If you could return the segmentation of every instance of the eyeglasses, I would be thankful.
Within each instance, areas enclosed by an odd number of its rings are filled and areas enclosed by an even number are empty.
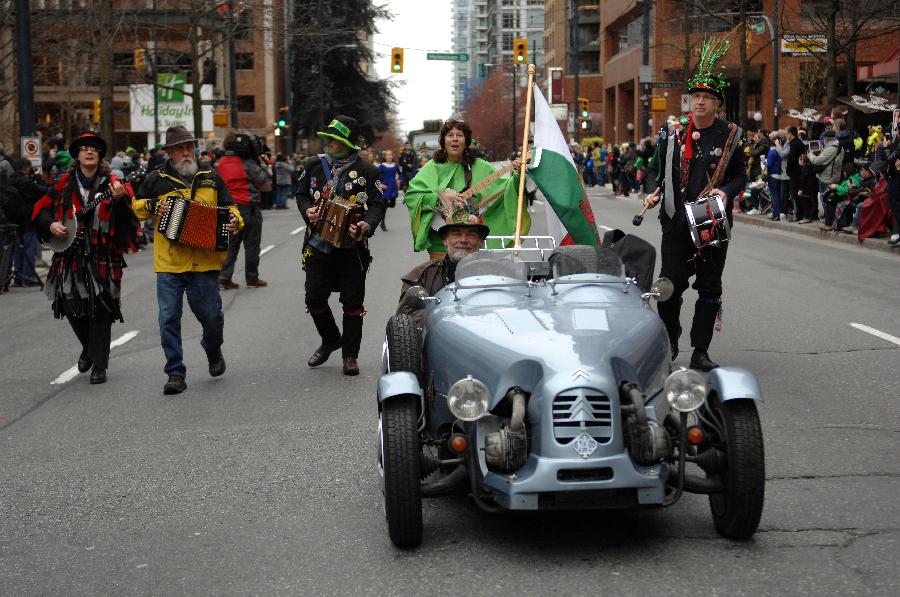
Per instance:
[[[76,153],[79,153],[83,151],[87,151],[99,154],[99,150],[97,148],[90,146],[83,146],[78,148],[78,152]]]

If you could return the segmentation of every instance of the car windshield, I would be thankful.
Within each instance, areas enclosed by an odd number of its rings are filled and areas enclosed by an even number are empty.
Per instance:
[[[498,276],[508,279],[504,281],[527,281],[527,264],[517,258],[509,252],[493,252],[486,250],[482,250],[466,256],[458,264],[455,277],[459,281],[478,276]]]

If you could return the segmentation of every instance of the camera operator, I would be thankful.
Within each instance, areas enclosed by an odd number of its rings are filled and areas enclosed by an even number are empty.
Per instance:
[[[35,286],[40,284],[35,268],[35,260],[39,245],[32,221],[32,215],[36,202],[46,194],[47,188],[35,175],[31,162],[23,158],[17,158],[11,162],[12,173],[8,178],[5,188],[0,189],[0,206],[9,222],[16,225],[16,241],[13,256],[13,262],[15,270],[14,286]]]
[[[254,136],[244,132],[231,132],[225,139],[223,145],[226,154],[216,163],[216,170],[224,181],[239,210],[244,223],[244,228],[231,236],[227,257],[222,267],[219,280],[222,289],[234,289],[240,287],[232,279],[241,244],[245,245],[245,277],[247,288],[259,288],[267,286],[267,282],[259,278],[258,267],[259,263],[262,223],[260,200],[260,190],[269,183],[269,176],[260,164],[258,151],[259,145]]]

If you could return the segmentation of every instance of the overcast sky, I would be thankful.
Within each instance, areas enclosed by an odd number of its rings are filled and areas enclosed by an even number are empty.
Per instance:
[[[390,78],[406,83],[393,91],[398,100],[398,121],[403,132],[421,128],[423,120],[449,118],[452,108],[452,61],[426,61],[426,51],[452,52],[451,27],[451,0],[391,0],[384,3],[394,16],[393,21],[376,21],[376,27],[379,31],[374,38],[376,56],[375,70],[379,78]],[[397,75],[390,75],[390,51],[392,47],[404,47],[404,73]]]

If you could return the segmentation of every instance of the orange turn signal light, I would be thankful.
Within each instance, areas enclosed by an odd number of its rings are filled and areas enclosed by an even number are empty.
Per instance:
[[[467,439],[465,435],[457,434],[453,434],[449,440],[448,443],[450,450],[457,454],[461,454],[465,452],[467,448],[468,444]]]
[[[697,426],[690,427],[687,432],[687,439],[689,443],[693,445],[697,445],[701,443],[705,436],[702,428]]]

